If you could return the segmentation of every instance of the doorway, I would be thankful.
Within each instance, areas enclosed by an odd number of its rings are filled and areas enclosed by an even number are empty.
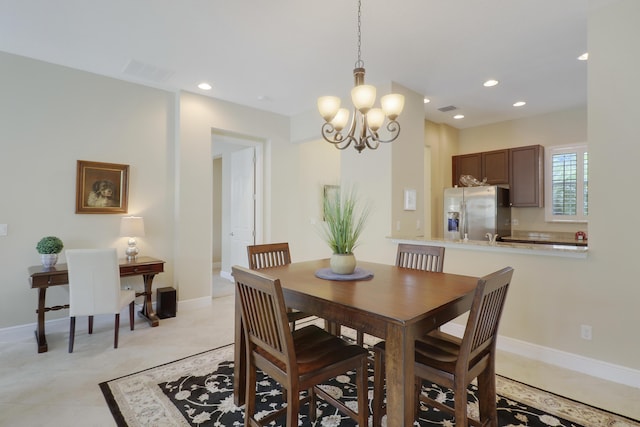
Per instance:
[[[246,245],[262,241],[263,207],[263,151],[264,141],[256,138],[213,129],[212,133],[213,203],[213,249],[212,270],[214,274],[212,281],[212,295],[220,295],[219,289],[213,289],[223,283],[216,276],[231,281],[231,265],[247,266]]]

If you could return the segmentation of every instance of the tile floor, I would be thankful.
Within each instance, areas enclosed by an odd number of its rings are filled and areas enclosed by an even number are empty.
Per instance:
[[[7,340],[0,333],[0,426],[116,426],[98,386],[99,383],[232,342],[233,338],[233,295],[212,298],[210,306],[178,311],[177,317],[161,320],[159,327],[151,328],[141,319],[137,319],[135,332],[129,331],[125,315],[120,334],[119,349],[112,349],[113,332],[111,318],[97,318],[93,336],[86,335],[86,322],[78,322],[74,354],[67,353],[68,322],[62,321],[47,325],[48,353],[37,354],[33,336]],[[518,356],[500,353],[497,365],[498,372],[511,378],[640,420],[640,389],[624,386],[529,360]]]

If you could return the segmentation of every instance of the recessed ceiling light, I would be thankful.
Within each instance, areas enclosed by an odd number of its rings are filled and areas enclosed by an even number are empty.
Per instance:
[[[520,107],[526,105],[526,102],[524,101],[518,101],[513,104],[514,107]]]
[[[496,86],[499,82],[500,81],[493,79],[492,79],[485,81],[483,84],[483,86],[487,87],[491,87]]]
[[[430,99],[426,97],[425,96],[423,100],[424,104],[430,103]]]
[[[462,114],[458,114],[452,117],[457,120],[459,119],[463,119],[465,116]]]
[[[588,60],[588,56],[589,56],[588,52],[586,52],[576,58],[579,60],[584,61]]]
[[[213,87],[209,84],[205,82],[198,84],[198,88],[202,89],[203,90],[211,90],[212,88]]]

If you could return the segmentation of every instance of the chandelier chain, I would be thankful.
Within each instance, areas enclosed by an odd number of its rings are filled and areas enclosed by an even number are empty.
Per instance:
[[[357,26],[357,61],[355,65],[356,68],[361,68],[365,65],[361,59],[361,0],[359,0],[358,3]]]

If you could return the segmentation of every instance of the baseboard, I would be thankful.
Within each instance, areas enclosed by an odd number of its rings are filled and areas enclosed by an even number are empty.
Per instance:
[[[564,368],[609,381],[634,387],[640,388],[640,371],[622,366],[543,346],[503,336],[498,336],[497,346],[499,350],[512,353],[534,360]],[[448,323],[441,328],[444,332],[461,337],[464,331],[464,326],[454,323]]]
[[[18,342],[24,340],[33,340],[35,346],[34,332],[36,329],[36,322],[27,324],[14,326],[0,329],[0,343],[7,343]],[[69,317],[49,320],[45,321],[45,328],[46,334],[57,333],[67,333],[69,330]],[[179,315],[180,310],[186,311],[211,305],[211,297],[205,297],[182,301],[178,301],[177,310]],[[111,325],[113,320],[107,316],[96,316],[95,321],[95,327],[99,327],[102,323]],[[142,304],[136,304],[136,322],[146,323],[146,320],[138,316],[137,312],[142,310]],[[121,323],[124,318],[128,323],[128,310],[125,308],[121,314]],[[155,311],[156,303],[152,304]]]
[[[233,282],[234,282],[234,279],[231,273],[226,271],[220,271],[220,275],[221,277]]]
[[[516,354],[526,358],[546,363],[624,385],[640,388],[640,370],[633,369],[539,345],[499,335],[497,346],[499,350]],[[34,332],[37,323],[24,324],[0,329],[0,343],[8,343],[26,340],[34,340]],[[190,300],[178,301],[178,311],[205,307],[213,303],[210,296]],[[69,325],[68,317],[46,321],[45,326],[47,333],[54,333],[67,332]],[[454,323],[443,324],[442,331],[461,337],[465,326]],[[141,310],[141,305],[136,305],[136,311]],[[138,320],[144,322],[143,318]]]

